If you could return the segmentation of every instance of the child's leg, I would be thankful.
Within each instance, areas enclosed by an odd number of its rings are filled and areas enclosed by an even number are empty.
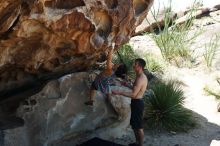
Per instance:
[[[110,101],[111,95],[111,87],[108,83],[106,86],[105,94],[108,101]]]
[[[89,101],[85,102],[86,105],[93,105],[94,99],[94,98],[96,95],[96,89],[94,83],[95,82],[93,82],[90,88],[89,95]]]
[[[96,87],[95,82],[93,82],[90,88],[89,97],[89,101],[94,101],[94,97],[96,96],[96,92],[97,88]]]
[[[94,101],[94,97],[96,96],[96,90],[92,89],[90,89],[90,92],[89,101]]]
[[[106,93],[106,97],[109,102],[111,98],[111,94],[110,93]]]

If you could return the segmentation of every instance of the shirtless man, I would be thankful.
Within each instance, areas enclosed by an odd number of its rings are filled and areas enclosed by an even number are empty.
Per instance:
[[[130,98],[131,98],[131,116],[130,123],[134,132],[136,140],[136,143],[129,145],[138,146],[143,146],[144,139],[143,122],[143,117],[144,105],[143,96],[146,90],[148,82],[148,80],[145,74],[144,73],[144,68],[146,64],[146,63],[143,59],[139,58],[134,61],[133,68],[136,74],[136,78],[132,88],[132,91],[128,92],[119,91],[117,90],[113,90],[112,93],[115,94],[126,96]]]

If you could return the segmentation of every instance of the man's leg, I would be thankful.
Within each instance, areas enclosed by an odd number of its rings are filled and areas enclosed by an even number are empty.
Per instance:
[[[142,100],[136,100],[132,99],[131,104],[131,117],[130,122],[134,132],[136,140],[136,142],[138,145],[139,146],[143,146],[144,139],[143,122],[143,115],[144,105]]]
[[[143,146],[144,140],[144,130],[142,129],[137,129],[136,131],[137,135],[136,139],[138,142],[139,146]]]
[[[138,144],[139,143],[138,138],[138,133],[137,129],[133,129],[135,137],[136,142],[134,143]]]
[[[110,101],[111,95],[110,93],[106,93],[106,97],[108,101]]]

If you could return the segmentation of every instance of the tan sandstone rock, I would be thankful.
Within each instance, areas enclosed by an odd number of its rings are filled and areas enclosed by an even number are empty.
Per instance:
[[[96,62],[101,54],[105,53],[117,40],[116,48],[127,42],[134,32],[135,28],[139,25],[146,16],[154,0],[73,0],[0,0],[0,101],[6,100],[11,97],[16,99],[17,94],[20,94],[33,88],[44,84],[50,80],[55,79],[63,75],[68,73],[81,71],[86,69]]]

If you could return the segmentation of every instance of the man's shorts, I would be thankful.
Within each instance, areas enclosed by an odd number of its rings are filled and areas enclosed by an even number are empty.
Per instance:
[[[130,123],[133,129],[142,129],[143,127],[143,119],[144,107],[144,103],[143,99],[132,99],[131,102],[131,114]]]

